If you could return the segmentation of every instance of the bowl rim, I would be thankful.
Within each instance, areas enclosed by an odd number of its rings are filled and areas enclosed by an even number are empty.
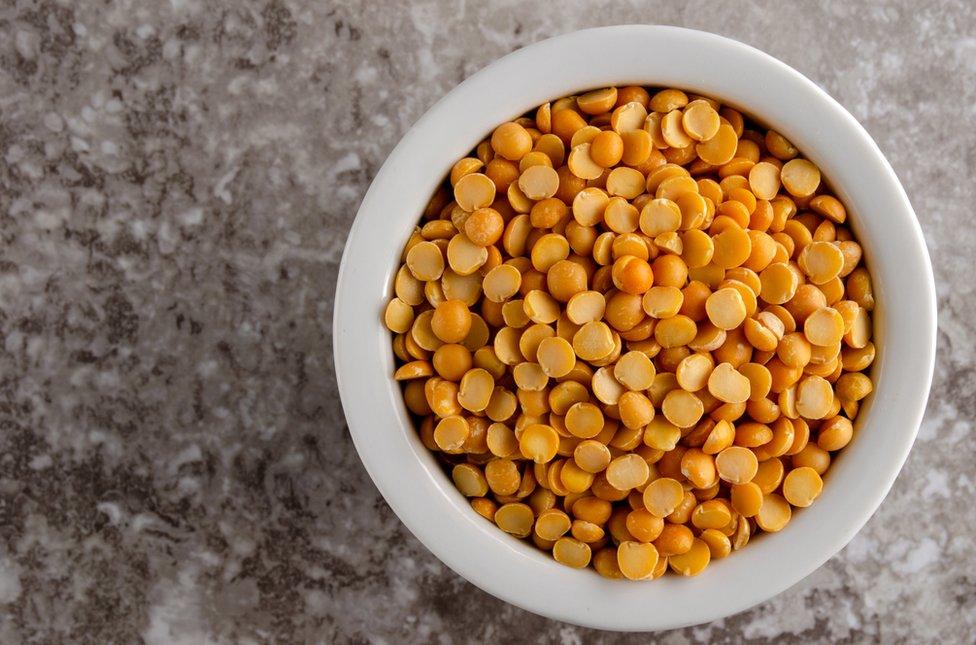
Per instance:
[[[932,380],[936,341],[936,296],[931,265],[921,229],[904,189],[877,145],[855,118],[817,85],[781,61],[740,42],[706,32],[670,26],[620,25],[572,32],[532,44],[500,58],[461,83],[430,108],[401,139],[372,181],[349,233],[338,274],[332,327],[337,385],[351,436],[370,477],[401,521],[440,560],[464,578],[494,596],[535,613],[582,626],[611,630],[652,631],[703,623],[748,609],[796,584],[841,550],[872,516],[892,486],[916,438]],[[690,88],[759,117],[764,124],[781,132],[822,169],[853,214],[851,224],[864,247],[878,298],[875,320],[878,354],[874,370],[877,388],[859,416],[857,437],[834,463],[819,503],[795,515],[788,530],[763,536],[756,544],[712,565],[697,578],[668,577],[647,584],[607,580],[591,572],[562,567],[530,545],[507,536],[475,514],[419,440],[392,377],[393,359],[388,333],[380,320],[403,245],[433,190],[453,164],[498,124],[553,98],[596,87],[631,83]],[[774,95],[775,101],[751,101],[761,95]]]

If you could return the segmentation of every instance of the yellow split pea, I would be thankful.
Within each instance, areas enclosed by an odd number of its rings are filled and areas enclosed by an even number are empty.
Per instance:
[[[607,578],[648,581],[666,574],[693,576],[742,547],[758,532],[777,532],[820,497],[834,455],[856,439],[857,414],[874,389],[870,371],[878,350],[872,340],[877,294],[847,212],[816,165],[782,135],[711,98],[673,88],[605,87],[558,99],[500,125],[453,165],[405,243],[389,299],[375,309],[388,329],[406,409],[417,418],[420,442],[440,457],[454,484],[476,513],[570,567],[591,567]]]

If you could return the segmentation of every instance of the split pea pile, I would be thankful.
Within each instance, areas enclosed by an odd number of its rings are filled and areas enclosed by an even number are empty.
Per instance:
[[[782,530],[796,508],[808,507],[818,498],[833,454],[851,442],[860,402],[871,393],[873,291],[860,246],[846,226],[846,208],[823,184],[820,171],[785,138],[706,97],[633,86],[601,89],[544,104],[531,114],[499,126],[470,155],[457,162],[406,245],[384,321],[391,331],[406,406],[419,420],[420,439],[443,459],[457,488],[477,512],[508,533],[529,540],[568,567],[592,567],[607,578],[660,578],[668,568],[681,575],[697,575],[713,560],[744,547],[755,532]]]

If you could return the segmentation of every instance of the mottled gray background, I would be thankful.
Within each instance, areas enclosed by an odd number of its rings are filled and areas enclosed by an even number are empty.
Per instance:
[[[491,60],[533,41],[586,26],[633,22],[687,25],[731,36],[776,55],[823,86],[863,123],[887,154],[914,202],[933,255],[940,302],[940,354],[929,409],[918,443],[886,503],[850,546],[812,576],[772,601],[724,622],[657,635],[660,642],[972,642],[976,623],[974,418],[976,414],[973,204],[976,200],[976,5],[970,1],[836,2],[387,2],[267,0],[150,0],[139,2],[0,1],[0,643],[461,642],[647,642],[650,637],[603,634],[549,621],[496,601],[451,573],[406,532],[372,486],[349,441],[333,378],[330,324],[337,267],[346,233],[371,178],[401,135],[437,98]]]

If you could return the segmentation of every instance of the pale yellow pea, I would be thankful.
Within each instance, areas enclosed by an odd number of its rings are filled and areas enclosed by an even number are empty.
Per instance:
[[[481,368],[473,368],[465,373],[460,382],[458,394],[458,402],[464,408],[472,412],[481,412],[488,406],[494,387],[494,380],[490,373]]]
[[[551,378],[561,378],[570,372],[575,365],[576,357],[571,344],[563,338],[555,337],[548,337],[540,341],[536,353],[536,358],[543,372]]]
[[[632,130],[639,129],[643,127],[647,114],[647,110],[643,104],[636,102],[630,102],[615,109],[612,113],[610,121],[611,128],[619,134]]]
[[[743,330],[745,337],[755,349],[765,352],[773,352],[785,334],[785,328],[781,320],[770,312],[761,312],[754,318],[749,318],[744,321]]]
[[[725,287],[711,293],[706,300],[705,307],[709,319],[718,329],[729,330],[736,328],[745,320],[747,312],[745,303],[737,288]]]
[[[519,160],[519,170],[523,173],[530,168],[534,166],[545,166],[551,168],[553,167],[552,160],[547,154],[541,151],[533,150]]]
[[[525,308],[524,299],[514,299],[504,303],[502,307],[502,317],[505,324],[509,327],[517,329],[521,329],[528,325],[531,321],[525,313]]]
[[[792,299],[796,293],[799,286],[799,278],[786,262],[777,262],[769,265],[759,274],[761,285],[760,296],[765,302],[775,305],[781,305]]]
[[[472,464],[458,464],[452,470],[452,479],[456,487],[461,493],[467,497],[484,497],[488,492],[488,485],[484,475],[478,467]]]
[[[596,440],[591,439],[587,439],[578,443],[574,451],[574,460],[581,469],[587,472],[595,474],[605,470],[611,460],[611,454],[609,448],[604,444]]]
[[[604,426],[604,416],[600,409],[594,404],[587,402],[577,402],[567,410],[564,421],[567,429],[571,434],[579,438],[588,439],[597,436],[602,430]]]
[[[519,450],[519,443],[513,431],[506,425],[502,423],[494,423],[489,426],[486,439],[488,447],[491,453],[498,457],[509,458],[516,454]]]
[[[647,462],[637,454],[632,453],[618,456],[610,462],[605,472],[607,481],[615,488],[619,490],[629,490],[643,485],[648,478],[650,473]]]
[[[708,391],[717,399],[726,403],[738,404],[747,402],[751,394],[751,384],[749,379],[734,368],[731,363],[723,362],[716,366],[711,372],[708,378]]]
[[[552,388],[547,398],[549,407],[553,413],[560,416],[564,416],[573,404],[588,401],[589,397],[589,391],[584,383],[568,380],[560,383]]]
[[[678,384],[685,390],[691,392],[696,392],[706,387],[710,375],[714,368],[714,361],[710,354],[698,352],[687,356],[679,362],[675,372]]]
[[[810,419],[820,419],[825,417],[830,411],[833,402],[834,394],[830,382],[822,377],[811,375],[803,379],[798,383],[796,393],[796,411],[803,417]]]
[[[855,349],[864,349],[869,345],[872,334],[871,320],[867,310],[859,305],[849,330],[844,334],[844,340],[846,344]]]
[[[631,580],[642,580],[652,577],[658,562],[659,554],[653,544],[630,541],[622,541],[617,548],[617,562],[619,569],[624,576]]]
[[[617,381],[631,391],[641,391],[650,388],[654,380],[656,372],[653,362],[641,351],[630,351],[620,357],[613,367],[613,374]]]
[[[423,303],[425,299],[424,288],[425,284],[413,276],[408,266],[404,265],[398,270],[395,282],[395,295],[402,301],[411,306],[417,306]]]
[[[683,576],[696,576],[702,572],[710,562],[711,554],[708,544],[699,538],[695,538],[690,549],[683,553],[669,556],[668,560],[668,564],[673,571]]]
[[[658,322],[654,329],[654,337],[663,349],[667,349],[679,347],[686,345],[694,339],[698,331],[695,322],[688,317],[680,314],[672,317],[663,319]]]
[[[809,207],[815,212],[821,215],[828,220],[838,224],[843,224],[846,220],[846,209],[842,203],[835,197],[828,195],[819,195],[810,200]]]
[[[462,416],[454,415],[441,419],[437,424],[434,431],[434,440],[437,446],[444,452],[458,452],[462,447],[470,432],[470,428],[468,423]]]
[[[834,451],[839,450],[847,446],[850,442],[853,436],[853,425],[850,420],[840,416],[834,416],[823,423],[819,431],[819,435],[817,439],[817,447],[825,451]],[[794,458],[794,465],[799,465],[796,458]]]
[[[587,125],[576,131],[571,138],[570,143],[570,149],[582,144],[592,144],[597,135],[603,130],[593,125]],[[593,147],[591,145],[591,152],[593,151]]]
[[[764,496],[763,503],[756,516],[756,522],[760,528],[767,532],[777,532],[783,529],[790,520],[792,513],[789,503],[779,495],[774,493],[771,493]]]
[[[732,445],[735,438],[735,431],[731,423],[725,419],[721,419],[715,423],[705,440],[702,449],[706,454],[715,455]]]
[[[748,379],[750,383],[750,401],[760,401],[766,398],[771,389],[772,383],[772,377],[768,368],[764,365],[757,363],[747,363],[737,367],[738,371]]]
[[[843,252],[837,245],[826,241],[814,241],[804,247],[797,259],[798,264],[813,284],[824,285],[840,275],[845,263]]]
[[[457,391],[458,387],[456,383],[435,377],[427,380],[424,387],[425,396],[429,406],[436,416],[444,418],[454,415],[459,415],[463,410],[457,402]]]
[[[604,295],[600,292],[591,290],[578,293],[571,297],[566,306],[566,312],[570,321],[577,325],[583,325],[587,323],[598,321],[602,319],[606,308],[606,300]]]
[[[622,394],[618,400],[618,411],[621,421],[625,427],[635,430],[644,427],[654,418],[655,412],[653,405],[649,399],[642,393],[633,391],[627,391]]]
[[[517,293],[521,284],[522,276],[518,269],[508,264],[501,264],[491,269],[484,277],[482,283],[482,289],[487,299],[493,302],[501,303]]]
[[[582,143],[572,147],[568,157],[567,164],[570,171],[573,175],[581,179],[588,180],[593,180],[597,179],[603,175],[604,168],[595,162],[590,155],[591,143]]]
[[[425,297],[428,303],[435,308],[447,299],[443,292],[443,288],[440,281],[430,281],[424,285],[424,291]],[[444,274],[441,276],[448,274],[446,273],[452,269],[445,269]]]
[[[471,157],[467,157],[459,160],[452,168],[450,175],[450,182],[453,187],[461,177],[479,170],[484,166],[484,162],[479,159]]]
[[[539,514],[535,522],[534,530],[535,534],[544,539],[552,541],[556,541],[569,531],[572,523],[571,518],[563,511],[555,508],[551,508]]]
[[[655,418],[645,427],[643,441],[649,447],[667,452],[673,450],[681,438],[681,429],[668,421],[665,417],[659,416],[655,416]]]
[[[870,394],[873,390],[873,384],[868,376],[861,373],[845,373],[835,382],[835,390],[838,397],[843,401],[860,401]]]
[[[632,233],[638,229],[639,213],[636,207],[620,196],[614,196],[609,201],[604,213],[604,220],[607,227],[612,231],[616,233]]]
[[[497,458],[490,461],[484,466],[484,473],[488,482],[489,488],[497,495],[506,496],[515,494],[519,487],[521,482],[521,478],[518,467],[515,462],[507,458]]]
[[[681,290],[676,287],[670,286],[653,286],[642,296],[642,307],[647,314],[652,317],[658,319],[670,318],[678,314],[684,301],[684,296]]]
[[[732,484],[745,484],[752,481],[758,471],[759,463],[753,451],[741,446],[730,446],[718,454],[715,459],[715,463],[718,474],[722,480]]]
[[[561,564],[575,568],[581,568],[585,567],[589,564],[591,557],[591,546],[574,538],[562,537],[555,542],[552,552],[554,559]]]
[[[431,363],[425,360],[416,360],[407,363],[398,368],[394,374],[394,379],[400,381],[410,380],[414,379],[430,377],[433,373],[433,369]]]
[[[591,487],[594,480],[594,474],[588,472],[582,469],[572,460],[568,460],[564,462],[560,472],[560,481],[565,489],[571,494],[578,494],[583,493]],[[574,537],[580,538],[579,535],[574,534]]]
[[[822,347],[839,346],[844,334],[844,321],[841,315],[836,309],[829,307],[823,307],[810,314],[804,322],[804,335],[811,344]]]
[[[411,273],[416,279],[424,282],[436,280],[441,276],[445,267],[444,257],[440,248],[432,242],[424,241],[412,246],[407,253],[406,264]]]
[[[454,186],[454,197],[458,205],[467,212],[472,212],[478,209],[490,206],[495,198],[496,188],[494,183],[487,175],[479,173],[471,173],[461,177]]]
[[[684,490],[680,482],[672,478],[664,477],[651,481],[645,489],[642,496],[646,509],[655,516],[663,518],[671,514],[678,506],[684,498]]]
[[[655,237],[661,234],[678,230],[682,222],[682,215],[679,207],[672,199],[650,199],[641,209],[639,217],[639,229],[648,236]]]
[[[680,428],[690,428],[696,424],[704,412],[704,407],[700,399],[692,393],[680,389],[669,391],[664,398],[661,408],[668,421]]]
[[[683,111],[681,123],[684,130],[690,138],[698,142],[710,139],[716,135],[721,124],[720,116],[709,103],[703,100],[690,101]]]
[[[412,326],[414,319],[414,313],[413,308],[398,297],[394,297],[389,301],[384,314],[384,321],[388,329],[396,333],[406,333]]]
[[[614,348],[614,338],[609,326],[601,321],[584,323],[574,336],[572,342],[574,350],[581,359],[591,361],[602,359],[612,352]]]
[[[658,91],[649,101],[649,108],[655,112],[664,113],[685,107],[688,103],[689,99],[685,92],[677,89],[668,88]]]
[[[734,130],[730,125],[722,123],[713,137],[705,141],[696,144],[695,149],[698,155],[704,162],[716,166],[720,166],[731,161],[734,156],[738,143],[738,138]]]
[[[681,230],[695,229],[701,226],[704,222],[708,213],[708,205],[703,196],[693,192],[687,192],[677,196],[674,201],[678,206],[682,215]]]
[[[616,88],[610,87],[591,91],[582,95],[577,98],[577,104],[584,113],[592,115],[598,115],[611,111],[617,100],[618,92]]]
[[[555,336],[552,327],[546,324],[537,323],[530,326],[522,332],[521,336],[518,341],[519,352],[529,361],[536,362],[538,347],[543,339]]]
[[[532,137],[523,125],[518,122],[507,122],[500,125],[494,130],[490,139],[490,146],[493,151],[506,159],[517,160],[529,152],[532,145]]]
[[[594,395],[598,400],[607,405],[615,405],[619,402],[619,397],[627,390],[616,380],[610,367],[602,367],[592,374],[591,387]]]
[[[676,255],[681,256],[683,252],[683,241],[681,237],[677,232],[670,231],[654,237],[654,244],[660,251]]]
[[[775,491],[781,483],[784,475],[784,466],[782,460],[778,458],[772,458],[759,463],[759,468],[752,482],[758,485],[765,496]]]
[[[742,265],[749,257],[752,250],[752,241],[745,229],[735,226],[729,226],[712,238],[714,250],[711,262],[720,268],[728,269]]]
[[[531,534],[535,518],[532,510],[528,505],[521,503],[515,502],[505,504],[499,507],[495,514],[494,519],[495,523],[504,531],[521,538],[526,537]]]
[[[678,205],[680,210],[680,204],[677,203],[681,196],[689,193],[693,194],[697,194],[698,188],[697,183],[690,176],[684,175],[678,175],[666,178],[658,185],[654,194],[656,199],[667,199],[673,201]]]
[[[754,164],[749,171],[748,177],[750,189],[758,199],[771,200],[778,194],[780,186],[780,169],[776,164],[765,161]]]
[[[718,529],[705,529],[701,533],[698,538],[707,545],[710,552],[711,559],[717,560],[726,557],[731,553],[732,547],[730,539]]]
[[[698,448],[689,448],[682,456],[680,462],[680,473],[697,489],[702,490],[710,487],[718,483],[714,458]]]
[[[574,218],[580,225],[588,227],[595,226],[603,221],[603,215],[610,198],[605,191],[597,187],[588,187],[577,193],[572,202],[572,211]]]
[[[792,505],[798,507],[809,507],[821,493],[823,486],[823,481],[817,471],[809,467],[801,467],[791,470],[785,477],[783,483],[783,497]]]
[[[542,424],[530,424],[523,430],[519,439],[519,448],[522,456],[537,463],[546,463],[555,457],[559,442],[559,437],[555,430],[550,426]]]
[[[730,501],[734,510],[744,517],[754,517],[759,511],[763,502],[763,492],[759,485],[753,482],[749,482],[742,484],[735,484],[731,486]]]
[[[643,129],[637,129],[624,132],[620,135],[623,142],[623,149],[621,162],[629,166],[640,166],[648,162],[654,148],[653,140],[649,133]]]
[[[466,276],[462,276],[449,269],[444,272],[441,278],[441,286],[445,299],[455,299],[460,300],[470,307],[476,304],[482,293],[482,277],[477,274],[473,274]]]
[[[523,303],[523,308],[527,317],[533,322],[543,324],[550,324],[555,322],[559,318],[560,310],[559,304],[548,292],[540,290],[532,290],[526,294]]]
[[[521,390],[536,391],[540,391],[544,389],[548,383],[548,377],[541,368],[538,363],[530,362],[521,362],[513,368],[513,377],[516,384]]]
[[[819,168],[811,162],[805,159],[796,158],[786,162],[783,166],[781,172],[781,181],[788,192],[795,197],[807,197],[813,194],[820,184],[821,176]]]
[[[464,233],[458,233],[448,242],[447,253],[448,264],[453,271],[462,276],[470,275],[479,269],[488,259],[488,248],[474,244]]]
[[[635,169],[623,166],[612,169],[606,179],[606,189],[609,195],[614,196],[620,196],[628,200],[633,199],[642,193],[645,187],[645,177],[641,172]]]
[[[543,165],[535,165],[529,167],[519,176],[518,185],[523,194],[530,199],[536,201],[552,197],[557,191],[559,184],[559,178],[557,172],[551,167]]]
[[[599,235],[594,241],[592,256],[598,265],[604,266],[612,263],[613,259],[612,248],[616,235],[610,230]]]
[[[644,122],[643,128],[650,136],[654,147],[659,150],[667,149],[669,147],[667,143],[663,138],[661,127],[661,122],[664,115],[655,111],[648,114]]]
[[[714,253],[714,243],[712,239],[706,232],[697,229],[693,229],[684,232],[681,236],[682,244],[682,251],[681,256],[688,268],[693,269],[701,268],[707,266],[712,260]]]
[[[686,133],[682,126],[683,111],[679,110],[673,110],[664,115],[661,121],[661,131],[663,139],[671,148],[686,148],[692,145],[694,142],[690,136]]]
[[[570,247],[568,242],[564,236],[554,233],[548,233],[539,238],[533,246],[530,255],[533,267],[538,271],[545,273],[556,263],[566,259],[569,255],[570,251]]]
[[[434,333],[432,323],[435,311],[433,310],[427,310],[417,315],[408,335],[416,344],[419,348],[428,352],[436,351],[444,343],[437,334]]]
[[[770,153],[776,158],[785,161],[793,158],[798,154],[798,150],[793,144],[780,134],[770,129],[765,136],[764,142]]]

